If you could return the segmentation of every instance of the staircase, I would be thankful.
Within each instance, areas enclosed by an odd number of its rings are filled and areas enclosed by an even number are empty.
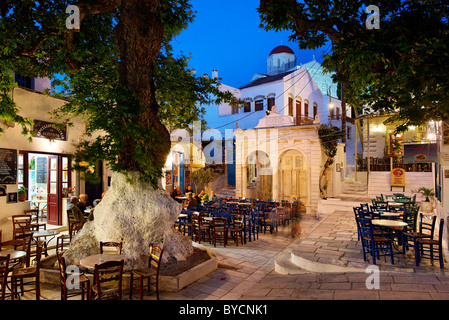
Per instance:
[[[345,180],[343,189],[342,193],[348,195],[355,195],[353,194],[362,195],[367,194],[368,189],[366,183],[363,183],[359,181],[351,180]]]

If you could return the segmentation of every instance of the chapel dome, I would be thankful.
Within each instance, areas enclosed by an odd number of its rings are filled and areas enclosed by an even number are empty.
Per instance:
[[[285,53],[294,54],[294,51],[290,48],[289,47],[284,45],[279,45],[281,46],[278,46],[271,51],[270,56],[274,54]]]

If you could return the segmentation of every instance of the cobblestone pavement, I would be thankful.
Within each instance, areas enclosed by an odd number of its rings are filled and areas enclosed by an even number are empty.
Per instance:
[[[379,284],[379,288],[367,289],[367,278],[376,274],[361,272],[314,272],[298,269],[295,274],[282,274],[274,270],[276,261],[287,257],[293,252],[310,261],[334,266],[367,268],[371,263],[363,261],[360,245],[357,240],[356,228],[353,213],[346,211],[336,211],[319,219],[309,216],[302,217],[301,224],[302,234],[296,238],[291,238],[289,225],[279,226],[278,231],[272,234],[268,233],[259,233],[259,239],[236,247],[231,241],[226,247],[206,244],[218,259],[219,263],[218,269],[176,293],[161,292],[161,300],[375,300],[449,300],[449,278],[446,273],[446,268],[441,271],[438,264],[415,267],[410,254],[396,258],[394,267],[381,259],[378,265],[380,269],[378,278],[370,278],[369,284]],[[60,293],[59,287],[43,284],[42,289],[42,299],[58,300]],[[33,294],[27,295],[23,299],[34,299]],[[154,295],[144,297],[148,300],[155,300]],[[126,291],[123,298],[127,298]]]

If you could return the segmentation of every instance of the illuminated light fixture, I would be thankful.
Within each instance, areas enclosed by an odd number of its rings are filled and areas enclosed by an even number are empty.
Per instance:
[[[411,130],[415,130],[416,128],[416,127],[412,125],[413,126],[408,126],[408,129]]]

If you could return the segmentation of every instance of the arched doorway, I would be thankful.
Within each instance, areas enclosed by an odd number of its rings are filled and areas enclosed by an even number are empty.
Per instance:
[[[304,205],[308,204],[308,176],[307,171],[305,168],[305,160],[303,155],[299,151],[293,150],[289,150],[282,155],[280,162],[280,184],[281,191],[280,195],[282,200],[299,201]]]
[[[272,198],[272,170],[269,156],[265,152],[261,151],[254,151],[248,155],[246,169],[247,167],[247,188],[255,191],[249,193],[249,197],[260,199],[265,201]]]

